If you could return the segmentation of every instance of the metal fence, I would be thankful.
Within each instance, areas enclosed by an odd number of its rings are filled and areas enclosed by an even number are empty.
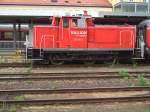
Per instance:
[[[25,41],[14,41],[16,42],[12,41],[0,41],[0,50],[5,50],[9,49],[7,50],[21,49],[25,49],[25,44],[24,46]]]

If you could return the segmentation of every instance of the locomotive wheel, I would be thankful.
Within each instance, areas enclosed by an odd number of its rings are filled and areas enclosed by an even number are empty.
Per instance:
[[[112,57],[109,59],[104,61],[104,64],[113,65],[118,63],[118,58],[116,57]]]
[[[95,64],[96,60],[93,60],[95,59],[91,56],[87,56],[85,59],[87,60],[84,60],[84,64],[86,65],[90,65]]]
[[[60,55],[54,55],[50,57],[50,61],[52,65],[54,65],[58,66],[64,64],[64,60],[61,60],[61,59]]]

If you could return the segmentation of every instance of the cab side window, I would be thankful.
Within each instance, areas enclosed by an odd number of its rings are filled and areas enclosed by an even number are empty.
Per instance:
[[[72,27],[85,28],[86,28],[86,24],[85,19],[81,19],[83,18],[79,19],[72,19]]]
[[[72,27],[78,27],[78,22],[77,24],[78,20],[76,19],[72,19]]]
[[[78,20],[78,27],[81,28],[86,28],[86,23],[85,19],[81,19],[83,18],[79,19]]]
[[[63,21],[63,27],[65,28],[69,28],[69,20],[64,18]]]

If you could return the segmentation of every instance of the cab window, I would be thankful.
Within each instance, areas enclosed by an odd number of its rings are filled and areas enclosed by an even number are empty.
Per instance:
[[[86,28],[86,24],[85,19],[81,19],[83,18],[79,19],[72,19],[72,27],[85,28]]]
[[[78,27],[77,21],[79,20],[75,19],[72,19],[72,27]]]
[[[64,18],[63,21],[63,27],[65,28],[69,28],[69,20]]]
[[[81,28],[86,28],[86,23],[85,19],[78,19],[78,27]]]

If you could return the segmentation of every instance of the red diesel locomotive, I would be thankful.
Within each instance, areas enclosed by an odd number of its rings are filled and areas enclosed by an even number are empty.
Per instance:
[[[108,61],[116,59],[123,60],[135,58],[133,59],[143,59],[148,58],[149,51],[150,45],[150,21],[145,21],[140,24],[137,27],[133,25],[95,25],[93,22],[93,18],[86,13],[84,15],[76,17],[74,16],[52,17],[50,18],[52,21],[51,25],[35,25],[28,35],[30,35],[27,41],[27,58],[37,60],[45,60],[50,62],[53,64],[58,65],[62,64],[66,61],[79,60],[85,63],[93,63],[98,60],[104,60]]]

